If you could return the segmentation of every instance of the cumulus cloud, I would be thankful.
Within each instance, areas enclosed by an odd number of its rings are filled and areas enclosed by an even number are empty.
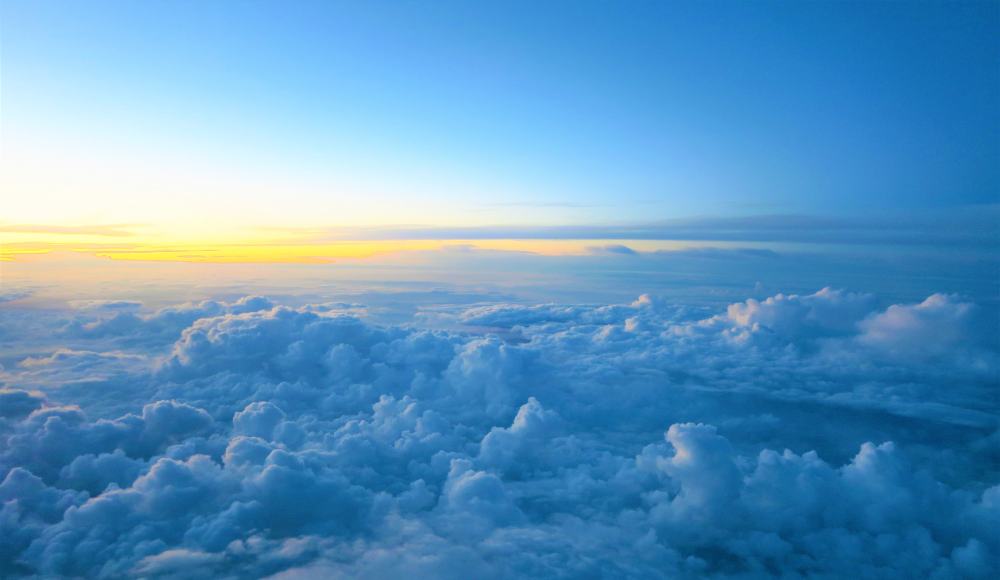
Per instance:
[[[138,315],[128,311],[120,312],[113,317],[90,321],[77,317],[63,328],[63,332],[69,336],[93,339],[119,337],[133,338],[132,342],[157,340],[174,341],[183,330],[199,319],[244,313],[271,309],[274,305],[265,298],[258,296],[247,296],[232,304],[221,303],[214,301],[204,301],[198,304],[188,303],[175,307],[163,308],[148,316]],[[107,308],[120,310],[132,303],[114,302],[103,302],[95,307],[96,300],[86,301],[89,308]]]
[[[143,316],[127,312],[95,321],[69,322],[60,336],[95,344],[132,337],[112,352],[59,349],[22,359],[0,392],[1,476],[0,556],[4,577],[173,578],[587,577],[612,578],[995,578],[1000,571],[996,333],[980,324],[977,306],[954,295],[934,295],[919,303],[880,306],[876,297],[826,288],[810,295],[777,295],[712,311],[650,295],[618,305],[501,304],[446,314],[463,332],[370,324],[356,315],[363,307],[350,303],[288,308],[260,298],[183,305]],[[98,383],[136,410],[126,412],[91,392]],[[518,328],[517,342],[488,332]]]
[[[759,328],[764,327],[787,339],[820,337],[830,335],[854,333],[859,320],[876,308],[873,295],[848,293],[825,288],[812,295],[804,296],[779,294],[760,302],[753,299],[728,306],[727,318],[741,327]]]
[[[862,334],[857,336],[857,342],[890,357],[900,359],[937,359],[955,353],[956,349],[962,350],[978,346],[983,334],[974,332],[975,318],[978,313],[975,305],[961,300],[954,296],[935,294],[919,304],[903,305],[892,305],[883,312],[873,313],[858,324]]]
[[[0,416],[7,418],[21,418],[41,408],[44,402],[44,396],[33,394],[25,391],[17,390],[5,390],[0,392]]]
[[[509,328],[515,326],[536,324],[544,322],[568,322],[578,317],[583,310],[575,307],[566,307],[555,305],[534,305],[530,306],[501,304],[474,308],[466,311],[458,318],[461,323],[472,326],[477,326]]]

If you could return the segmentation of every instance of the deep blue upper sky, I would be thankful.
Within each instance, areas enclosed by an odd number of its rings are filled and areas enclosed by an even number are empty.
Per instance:
[[[50,214],[62,223],[106,219],[146,221],[141,199],[196,189],[206,204],[244,206],[246,223],[295,222],[295,216],[337,198],[343,223],[552,224],[769,213],[838,213],[996,203],[1000,197],[1000,15],[997,2],[765,3],[547,2],[534,3],[130,2],[3,2],[3,115],[8,220],[36,222]],[[86,170],[51,178],[56,167],[87,156]]]

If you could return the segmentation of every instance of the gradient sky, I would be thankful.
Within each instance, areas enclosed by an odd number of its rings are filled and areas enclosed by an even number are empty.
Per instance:
[[[734,217],[774,214],[834,215],[931,211],[998,202],[1000,190],[1000,13],[997,3],[622,3],[604,3],[64,2],[7,1],[2,4],[2,222],[6,245],[75,242],[185,243],[270,242],[335,233],[345,228],[417,225],[449,228],[629,223],[705,216]]]

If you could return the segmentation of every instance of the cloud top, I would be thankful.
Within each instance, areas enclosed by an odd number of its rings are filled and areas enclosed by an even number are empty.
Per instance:
[[[977,321],[978,307],[956,296],[936,294],[919,303],[880,306],[876,297],[826,288],[810,295],[783,295],[736,303],[713,314],[646,294],[628,305],[476,305],[449,315],[457,327],[518,330],[521,341],[508,342],[496,335],[371,324],[352,314],[357,304],[289,308],[260,297],[176,306],[143,316],[123,311],[92,322],[69,322],[60,335],[94,347],[25,359],[4,374],[0,418],[5,443],[0,456],[0,557],[7,577],[184,578],[468,577],[737,578],[856,577],[986,579],[998,574],[1000,494],[997,478],[997,350]],[[134,411],[115,414],[101,388],[135,405]],[[123,347],[127,352],[99,351],[100,345]]]

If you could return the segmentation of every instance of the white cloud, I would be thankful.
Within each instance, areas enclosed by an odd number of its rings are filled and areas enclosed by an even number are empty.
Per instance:
[[[923,302],[879,308],[873,296],[826,289],[811,295],[748,300],[715,314],[648,295],[624,305],[505,305],[471,308],[453,318],[470,327],[521,328],[518,345],[490,335],[369,324],[339,308],[286,308],[258,298],[164,309],[155,314],[71,325],[61,336],[87,341],[145,337],[110,353],[64,349],[24,359],[3,377],[9,383],[0,393],[2,456],[0,556],[11,577],[194,578],[424,577],[779,578],[829,577],[992,578],[998,574],[1000,498],[997,476],[997,350],[976,320],[976,307],[953,296],[935,295]],[[81,377],[115,387],[103,397],[79,385]],[[173,336],[169,352],[149,347]]]

